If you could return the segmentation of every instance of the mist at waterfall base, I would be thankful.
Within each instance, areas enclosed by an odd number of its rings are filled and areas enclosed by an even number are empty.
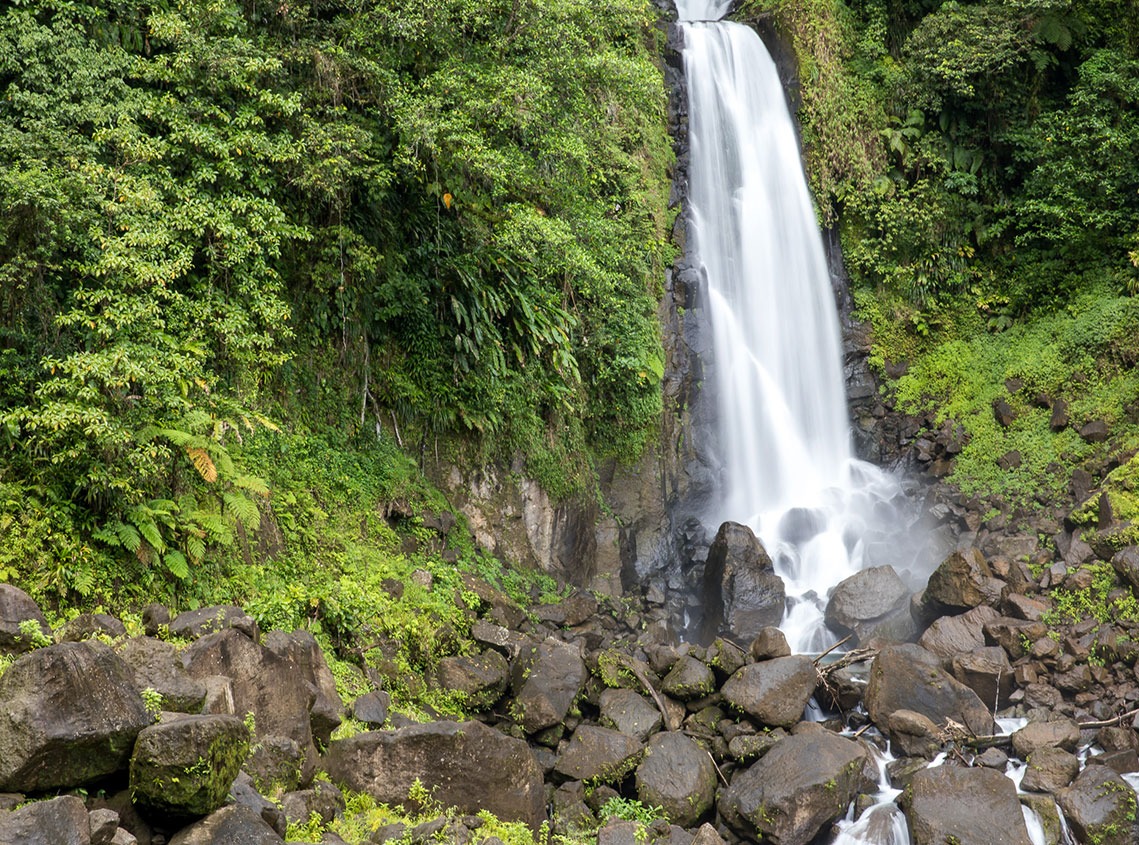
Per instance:
[[[757,34],[743,25],[720,20],[731,0],[677,0],[689,102],[689,255],[705,276],[713,344],[713,360],[704,362],[706,381],[715,391],[719,493],[702,520],[711,532],[727,519],[750,526],[762,541],[786,587],[789,604],[781,626],[793,650],[802,654],[823,651],[838,639],[822,621],[827,595],[839,582],[866,567],[891,564],[912,589],[920,589],[932,568],[922,530],[915,528],[914,505],[892,475],[853,457],[842,371],[840,332],[834,293],[810,194],[803,174],[796,132],[775,64]]]

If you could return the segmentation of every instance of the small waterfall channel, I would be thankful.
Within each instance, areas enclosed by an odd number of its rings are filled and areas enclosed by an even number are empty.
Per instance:
[[[788,608],[781,626],[796,653],[819,652],[837,639],[822,622],[827,594],[839,582],[867,566],[890,563],[904,579],[915,561],[900,541],[895,502],[904,498],[899,483],[885,471],[853,458],[842,372],[840,331],[825,253],[801,162],[796,132],[774,62],[758,36],[748,26],[721,20],[732,0],[677,0],[689,101],[689,250],[706,278],[714,356],[708,367],[713,373],[721,494],[703,520],[712,531],[725,519],[749,525],[764,544],[787,588]]]

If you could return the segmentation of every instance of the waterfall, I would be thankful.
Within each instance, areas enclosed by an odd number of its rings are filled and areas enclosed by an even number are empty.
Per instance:
[[[813,204],[803,173],[796,133],[774,62],[755,32],[743,25],[719,20],[732,0],[678,0],[689,101],[689,252],[706,276],[714,359],[708,363],[717,400],[716,420],[722,491],[704,522],[712,529],[726,519],[749,525],[762,540],[787,588],[788,610],[781,625],[796,652],[820,651],[836,640],[822,622],[827,592],[865,566],[891,562],[903,577],[909,560],[871,558],[872,537],[890,529],[887,503],[900,497],[899,485],[889,474],[853,458],[844,388],[837,309]]]

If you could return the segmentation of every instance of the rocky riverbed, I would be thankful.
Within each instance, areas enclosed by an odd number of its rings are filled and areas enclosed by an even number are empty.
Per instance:
[[[467,581],[480,602],[472,613],[470,654],[443,658],[426,684],[463,692],[470,718],[417,723],[390,710],[382,675],[372,674],[374,689],[350,702],[341,699],[322,651],[308,632],[264,632],[238,607],[213,607],[171,617],[160,605],[146,608],[145,632],[129,637],[121,621],[109,615],[82,615],[54,632],[27,594],[0,584],[0,647],[13,656],[0,685],[0,843],[184,845],[281,842],[288,824],[332,819],[346,810],[345,794],[413,810],[417,789],[453,811],[418,825],[380,824],[359,841],[497,842],[481,833],[480,810],[543,831],[602,843],[760,841],[789,845],[831,840],[836,822],[874,807],[884,786],[901,791],[889,813],[902,814],[915,845],[1030,842],[1022,805],[1039,826],[1035,841],[1121,845],[1138,841],[1135,791],[1124,775],[1139,771],[1137,625],[1109,620],[1058,621],[1045,587],[1065,584],[1074,592],[1107,575],[1117,598],[1139,588],[1139,547],[1125,547],[1103,560],[1091,546],[1072,536],[1051,559],[988,554],[969,544],[945,558],[921,593],[911,597],[887,566],[865,571],[836,589],[827,612],[832,628],[849,633],[845,655],[792,655],[782,634],[742,606],[757,595],[731,586],[756,582],[766,556],[744,527],[728,525],[720,533],[734,540],[719,551],[721,626],[699,644],[676,642],[663,605],[602,602],[584,591],[525,611],[486,583]],[[647,824],[613,819],[599,829],[599,809],[614,796],[637,800],[668,818]],[[349,716],[357,732],[334,731]],[[326,831],[321,842],[345,841]]]

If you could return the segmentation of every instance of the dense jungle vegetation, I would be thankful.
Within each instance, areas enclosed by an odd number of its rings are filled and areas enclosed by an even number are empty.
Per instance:
[[[527,472],[560,496],[593,494],[592,460],[638,454],[659,419],[662,354],[655,310],[669,248],[667,98],[657,61],[663,36],[647,2],[447,0],[443,2],[15,0],[0,15],[0,573],[50,604],[163,596],[198,602],[259,555],[252,537],[265,514],[285,533],[285,549],[312,564],[322,542],[347,555],[335,516],[358,526],[380,502],[430,496],[409,461],[445,440],[486,461],[525,454]]]
[[[422,567],[456,590],[459,569],[489,573],[520,597],[552,586],[525,583],[473,548],[459,528],[443,543],[423,519],[447,506],[416,465],[441,448],[471,463],[524,459],[523,469],[558,498],[596,498],[598,461],[635,458],[654,435],[662,410],[663,355],[656,309],[668,261],[670,146],[659,12],[644,0],[296,0],[11,0],[0,8],[0,574],[60,613],[103,604],[242,602],[269,628],[306,624],[328,639],[365,626],[401,632],[407,669],[461,644],[463,615],[412,590],[398,598],[380,586]],[[806,165],[823,222],[840,226],[859,314],[874,326],[874,354],[891,398],[935,427],[950,418],[971,435],[950,480],[1004,509],[1054,501],[1077,465],[1111,475],[1116,517],[1139,509],[1139,5],[1137,0],[954,2],[931,0],[748,0],[738,16],[770,15],[799,54]],[[1109,423],[1108,440],[1088,443],[1075,432],[1090,419]],[[1049,404],[1066,400],[1073,425],[1052,431]],[[998,397],[1011,402],[1016,420],[1000,428],[991,409]],[[1021,465],[1001,471],[994,458],[1017,449]]]

